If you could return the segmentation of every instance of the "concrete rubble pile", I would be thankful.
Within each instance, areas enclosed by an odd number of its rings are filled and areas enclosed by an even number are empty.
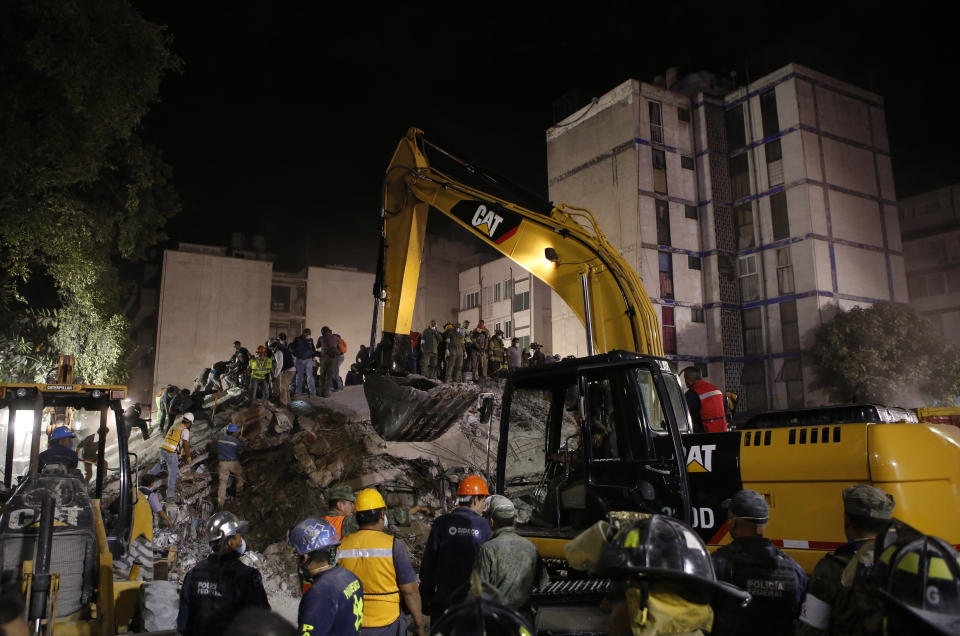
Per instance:
[[[154,536],[157,558],[165,557],[171,547],[176,547],[176,557],[169,570],[181,582],[185,573],[210,552],[201,532],[205,520],[216,511],[217,485],[216,441],[234,413],[238,413],[246,447],[241,457],[245,482],[243,491],[229,499],[225,507],[250,523],[244,560],[260,569],[273,607],[295,621],[299,592],[292,549],[284,542],[287,531],[304,517],[324,515],[328,505],[323,493],[333,485],[347,485],[355,490],[377,486],[385,496],[388,506],[428,506],[439,511],[451,507],[461,474],[486,471],[488,431],[490,435],[490,467],[495,470],[496,438],[501,385],[493,380],[481,387],[473,385],[476,396],[481,390],[495,393],[496,408],[491,429],[479,421],[476,401],[438,438],[429,442],[386,442],[372,427],[362,387],[349,387],[327,399],[295,400],[288,409],[269,403],[238,409],[223,404],[212,419],[213,425],[200,420],[191,431],[193,463],[181,470],[177,502],[164,505],[176,528],[170,531],[162,521]],[[388,529],[406,543],[417,568],[433,518],[416,514],[408,526],[392,526]],[[147,469],[153,463],[145,461],[140,466]]]

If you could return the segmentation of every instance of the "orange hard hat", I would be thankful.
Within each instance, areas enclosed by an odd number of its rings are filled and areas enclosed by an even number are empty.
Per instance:
[[[478,475],[468,475],[460,481],[457,492],[458,496],[478,495],[489,496],[489,492],[486,481]]]
[[[257,352],[258,354],[262,354],[266,352],[266,349],[264,345],[261,345],[257,347]]]

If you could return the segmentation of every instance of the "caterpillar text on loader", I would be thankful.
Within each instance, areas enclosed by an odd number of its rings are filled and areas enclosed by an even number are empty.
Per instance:
[[[126,387],[76,384],[72,376],[72,356],[61,356],[58,381],[44,384],[0,384],[0,440],[3,444],[3,507],[0,516],[0,558],[2,594],[23,594],[32,632],[62,635],[112,635],[127,627],[139,602],[139,564],[123,570],[124,580],[115,580],[115,566],[123,559],[129,567],[129,550],[134,540],[152,541],[152,514],[145,499],[135,487],[126,434],[117,429],[123,425],[121,400],[126,397]],[[85,453],[89,475],[54,463],[39,470],[39,453],[49,432],[57,425],[70,426],[79,440],[96,434],[95,452]]]
[[[549,285],[583,322],[590,356],[520,370],[507,381],[502,404],[496,475],[496,491],[524,503],[534,512],[517,529],[534,542],[545,557],[563,558],[563,545],[583,528],[614,511],[666,512],[690,523],[710,546],[730,542],[723,501],[743,487],[762,492],[772,509],[767,535],[810,570],[821,556],[844,542],[841,489],[853,483],[870,483],[892,493],[897,501],[894,515],[922,530],[960,545],[960,428],[918,420],[904,410],[875,407],[850,413],[841,408],[796,413],[737,432],[693,434],[679,378],[663,355],[658,318],[639,277],[604,236],[590,211],[570,205],[541,202],[425,140],[422,132],[412,127],[399,143],[385,176],[381,249],[375,294],[383,307],[383,336],[375,359],[382,374],[399,367],[410,351],[410,329],[428,210],[433,207]],[[431,439],[444,432],[437,418],[451,419],[452,400],[426,398],[408,386],[399,391],[388,379],[370,374],[365,388],[375,428],[388,439]],[[430,166],[428,148],[484,187],[469,185]]]

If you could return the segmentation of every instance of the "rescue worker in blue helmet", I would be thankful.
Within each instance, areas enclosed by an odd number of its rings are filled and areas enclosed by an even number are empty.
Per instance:
[[[38,471],[42,472],[45,465],[52,464],[62,464],[68,470],[76,469],[78,464],[78,453],[72,448],[72,444],[75,437],[74,433],[66,426],[59,426],[51,434],[49,440],[49,447],[44,451],[39,454],[39,458]]]
[[[303,596],[298,609],[298,635],[303,636],[334,636],[361,633],[363,614],[363,587],[356,575],[335,563],[336,552],[341,540],[335,528],[327,520],[307,517],[291,530],[288,541],[294,548],[298,556],[298,567],[304,579],[312,579],[313,583]]]
[[[236,493],[238,494],[243,491],[244,481],[242,467],[238,457],[244,449],[244,443],[239,437],[239,427],[237,423],[239,416],[234,414],[233,419],[226,428],[226,434],[220,437],[217,442],[218,456],[218,507],[222,509],[226,500],[226,495],[229,478],[232,474],[236,479]]]

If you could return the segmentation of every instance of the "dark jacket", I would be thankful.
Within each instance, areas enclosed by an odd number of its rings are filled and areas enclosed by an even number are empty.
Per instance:
[[[361,582],[353,573],[339,565],[315,576],[312,585],[302,598],[298,612],[298,634],[302,636],[338,636],[352,634],[360,634],[363,611],[363,590]]]
[[[212,555],[199,563],[187,573],[182,586],[177,628],[184,636],[218,636],[223,635],[231,620],[242,610],[248,607],[270,608],[259,571],[240,562],[238,554]]]
[[[713,553],[712,557],[718,580],[729,582],[749,592],[753,596],[750,605],[745,609],[723,606],[718,608],[712,636],[720,636],[736,634],[779,635],[793,635],[794,621],[798,616],[806,592],[807,576],[797,562],[773,545],[770,540],[762,537],[740,537]]]
[[[57,463],[63,465],[68,470],[76,469],[78,464],[78,454],[73,450],[59,444],[52,444],[49,448],[39,454],[38,471],[42,471],[45,465]]]
[[[460,586],[468,581],[474,564],[474,559],[481,545],[490,538],[492,531],[488,521],[469,508],[461,507],[436,519],[433,524],[424,552],[420,570],[420,591],[422,597],[432,603],[432,611],[436,611],[438,607],[446,608],[451,594]]]
[[[299,359],[311,359],[315,354],[315,346],[312,338],[303,336],[301,335],[294,339],[291,345],[291,350],[294,356]]]

